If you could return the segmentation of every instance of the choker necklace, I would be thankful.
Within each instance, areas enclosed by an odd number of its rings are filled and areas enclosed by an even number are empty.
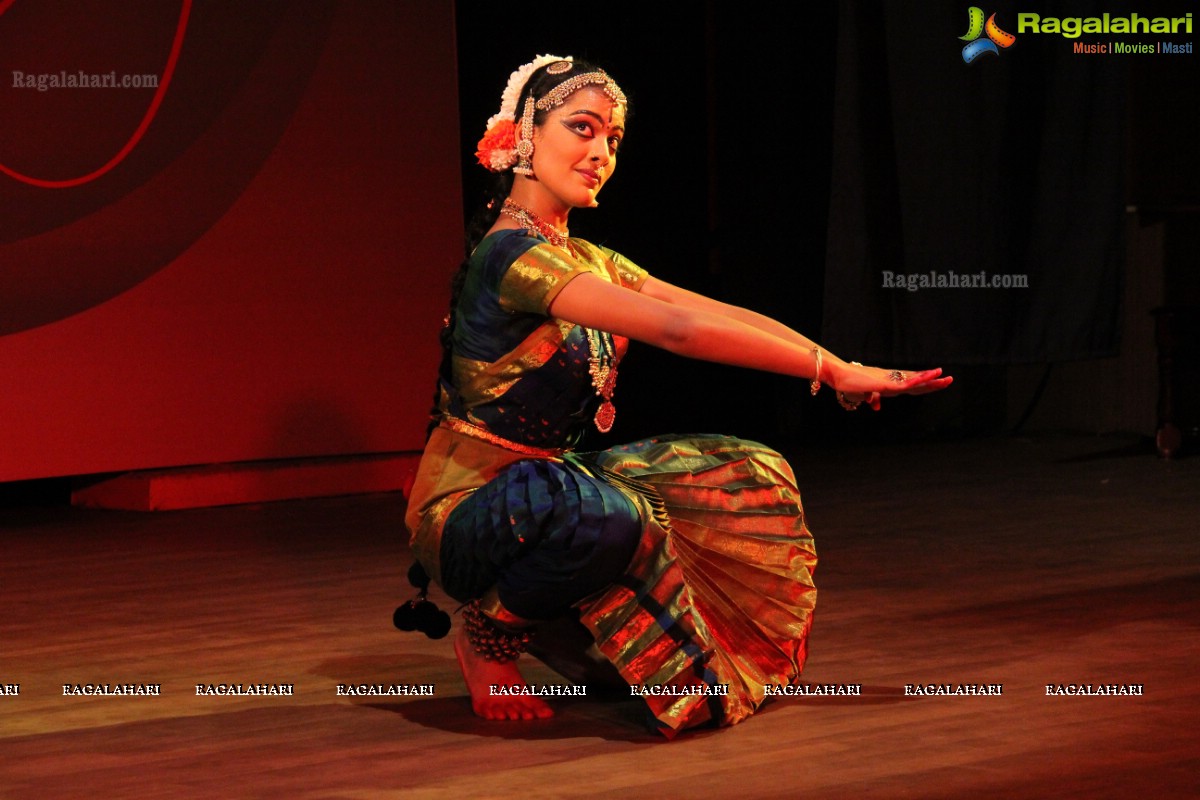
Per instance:
[[[569,230],[565,229],[558,229],[526,208],[518,204],[510,198],[506,198],[504,202],[500,213],[511,218],[523,228],[540,234],[552,245],[566,249],[568,245]]]

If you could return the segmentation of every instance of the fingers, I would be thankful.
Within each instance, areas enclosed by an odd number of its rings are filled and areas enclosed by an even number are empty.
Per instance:
[[[949,376],[931,380],[914,387],[909,393],[914,394],[924,394],[944,389],[953,383],[953,378]]]
[[[898,392],[909,393],[915,393],[914,390],[923,389],[930,391],[947,386],[953,381],[949,376],[942,378],[942,371],[939,367],[910,374],[904,373],[906,379],[897,383],[895,387]]]
[[[908,387],[919,385],[938,378],[943,371],[939,368],[925,370],[910,374],[901,373],[906,378],[901,384]]]
[[[916,373],[901,383],[893,383],[880,393],[884,396],[894,396],[902,394],[920,395],[940,390],[950,386],[953,382],[952,376],[941,377],[941,369],[936,369]]]
[[[857,378],[867,378],[864,385],[853,386],[857,380],[843,382],[838,388],[849,396],[857,395],[874,409],[879,410],[880,397],[889,397],[905,394],[920,395],[944,389],[953,383],[952,376],[943,376],[942,368],[937,368],[913,372],[897,370],[885,370],[878,368],[867,368],[853,376]]]

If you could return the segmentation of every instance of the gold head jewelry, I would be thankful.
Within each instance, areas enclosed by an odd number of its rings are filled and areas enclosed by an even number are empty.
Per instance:
[[[526,84],[538,68],[571,64],[572,56],[539,55],[530,62],[519,67],[511,74],[502,95],[499,111],[487,121],[484,135],[478,143],[476,155],[481,165],[494,172],[502,172],[514,166],[520,158],[515,149],[523,132],[513,123],[517,115],[520,96]],[[527,113],[532,128],[532,108]]]
[[[529,176],[533,176],[532,157],[534,148],[533,139],[533,129],[534,101],[532,97],[527,97],[525,101],[515,151],[517,162],[513,169],[513,173]]]
[[[480,164],[494,172],[501,172],[510,168],[517,174],[532,176],[533,131],[535,110],[545,111],[558,107],[573,93],[588,85],[601,86],[606,95],[616,104],[627,105],[626,96],[616,83],[602,69],[569,77],[535,102],[532,98],[526,97],[519,119],[516,118],[520,96],[529,80],[538,69],[544,67],[547,74],[556,75],[567,73],[575,66],[571,57],[542,55],[512,72],[502,96],[500,110],[488,120],[484,136],[480,140],[475,154]]]
[[[569,96],[585,86],[594,85],[600,86],[607,97],[615,103],[622,106],[627,105],[627,99],[625,94],[611,77],[603,70],[572,76],[556,86],[539,99],[536,104],[537,109],[544,111],[553,109],[563,104]]]

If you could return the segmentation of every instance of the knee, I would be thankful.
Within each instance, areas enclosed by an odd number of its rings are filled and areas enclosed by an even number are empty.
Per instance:
[[[642,534],[643,524],[636,507],[629,499],[621,495],[622,504],[607,514],[599,535],[593,545],[593,555],[591,560],[597,565],[601,565],[614,579],[623,573],[636,550]]]

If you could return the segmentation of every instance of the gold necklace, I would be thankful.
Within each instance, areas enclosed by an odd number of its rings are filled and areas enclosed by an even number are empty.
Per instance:
[[[609,433],[613,426],[616,412],[612,399],[615,388],[619,358],[612,336],[605,332],[583,327],[589,348],[588,368],[595,391],[601,402],[594,416],[594,424],[601,433]],[[568,230],[555,227],[526,208],[518,204],[510,198],[506,198],[500,212],[517,222],[522,228],[539,233],[551,244],[570,251]]]
[[[523,228],[539,233],[552,245],[566,249],[568,245],[569,230],[557,228],[528,209],[518,204],[510,198],[506,198],[504,202],[500,213],[511,218]]]
[[[584,328],[589,346],[589,373],[597,395],[601,398],[601,402],[594,416],[595,427],[603,434],[611,431],[615,418],[615,407],[611,400],[615,389],[619,359],[612,336],[606,332]]]

